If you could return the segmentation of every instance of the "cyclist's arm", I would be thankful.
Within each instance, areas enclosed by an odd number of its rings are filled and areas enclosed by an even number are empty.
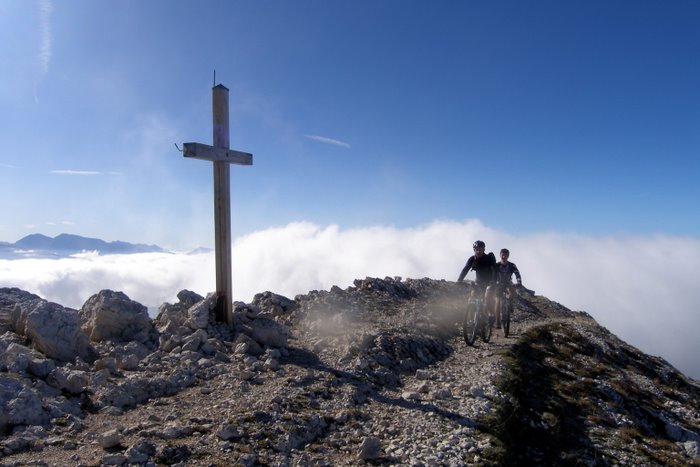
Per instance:
[[[458,278],[457,282],[462,282],[466,276],[470,268],[468,267],[470,266],[465,266],[462,270]]]
[[[517,280],[517,284],[520,285],[522,285],[522,280],[521,275],[516,265],[512,263],[512,271],[515,275]]]
[[[472,268],[473,262],[473,256],[471,256],[462,270],[458,278],[457,282],[462,282],[471,268]]]

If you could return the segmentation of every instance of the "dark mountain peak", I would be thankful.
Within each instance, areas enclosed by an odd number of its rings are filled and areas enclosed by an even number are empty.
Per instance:
[[[52,249],[59,250],[97,250],[104,251],[104,246],[108,244],[102,240],[94,238],[83,237],[76,235],[63,233],[54,238],[51,245]]]
[[[66,241],[87,240],[98,240],[98,239],[87,237],[83,237],[78,235],[72,234],[62,233],[53,238],[56,241]]]
[[[37,233],[35,234],[31,234],[24,237],[15,243],[14,246],[19,248],[34,249],[42,249],[48,247],[51,243],[53,239],[50,237]]]
[[[156,245],[134,244],[121,241],[106,242],[100,239],[80,236],[72,234],[62,233],[53,238],[47,236],[42,234],[32,234],[27,236],[12,244],[7,244],[8,247],[24,250],[32,250],[46,252],[55,255],[61,255],[70,254],[83,251],[98,251],[104,254],[119,254],[151,252],[161,252],[164,250]]]

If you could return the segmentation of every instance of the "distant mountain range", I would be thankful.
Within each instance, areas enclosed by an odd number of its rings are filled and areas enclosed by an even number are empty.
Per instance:
[[[64,256],[77,253],[91,251],[97,251],[102,254],[122,254],[156,252],[165,252],[162,248],[156,245],[135,244],[119,241],[107,242],[103,240],[64,233],[52,238],[41,234],[31,234],[14,243],[0,242],[0,256],[5,257],[30,257],[37,256],[41,257]]]

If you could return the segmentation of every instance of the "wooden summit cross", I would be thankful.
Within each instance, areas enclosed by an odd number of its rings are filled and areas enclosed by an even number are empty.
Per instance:
[[[213,161],[214,191],[215,247],[216,267],[216,292],[217,296],[216,317],[217,321],[226,322],[232,326],[233,322],[232,301],[233,303],[231,263],[231,245],[230,177],[229,164],[252,165],[252,154],[237,151],[229,149],[229,112],[228,89],[220,84],[212,88],[213,132],[213,146],[197,143],[184,143],[183,153],[185,157]]]

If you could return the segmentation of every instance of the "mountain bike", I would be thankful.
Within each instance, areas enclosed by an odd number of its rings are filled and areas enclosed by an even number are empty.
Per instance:
[[[484,300],[484,294],[481,288],[473,289],[468,300],[463,322],[463,334],[466,344],[472,346],[476,340],[477,334],[480,334],[483,341],[488,343],[491,337],[492,329],[490,321]]]

